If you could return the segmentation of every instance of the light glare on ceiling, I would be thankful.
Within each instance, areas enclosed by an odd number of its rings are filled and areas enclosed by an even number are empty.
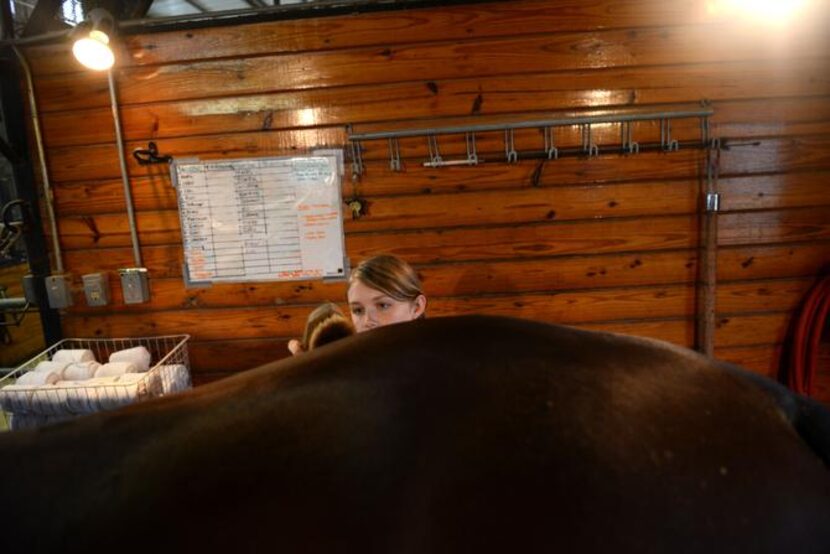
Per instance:
[[[809,0],[711,0],[708,4],[709,12],[714,15],[732,15],[772,23],[781,23],[795,16],[805,8]]]

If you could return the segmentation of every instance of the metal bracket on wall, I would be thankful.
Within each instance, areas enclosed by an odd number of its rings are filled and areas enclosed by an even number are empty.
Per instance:
[[[168,164],[173,160],[172,156],[159,154],[156,143],[151,141],[146,149],[142,149],[138,148],[133,150],[132,154],[139,165],[163,164]]]
[[[354,133],[351,125],[347,126],[347,138],[350,144],[353,179],[358,180],[365,170],[362,149],[363,141],[386,140],[388,144],[390,171],[403,171],[399,139],[422,137],[426,138],[429,160],[422,162],[422,166],[435,168],[462,165],[476,165],[484,161],[476,148],[476,134],[488,132],[502,132],[504,136],[504,158],[507,163],[515,163],[522,159],[545,159],[554,160],[566,156],[583,156],[591,158],[607,153],[637,154],[644,151],[674,152],[682,147],[711,148],[715,144],[710,137],[709,117],[715,112],[703,101],[701,109],[655,112],[637,111],[598,115],[574,115],[565,117],[539,120],[410,129],[362,133]],[[439,136],[465,134],[466,158],[448,159],[441,155],[438,144]],[[538,151],[518,152],[515,141],[515,129],[540,129],[544,138],[543,149]],[[682,141],[672,138],[672,120],[700,118],[700,140]],[[640,143],[634,140],[633,122],[658,122],[660,130],[660,142],[652,144]],[[593,138],[593,126],[615,124],[620,126],[620,144],[612,146],[598,145]],[[577,147],[563,148],[554,146],[554,136],[556,128],[578,126],[581,140]]]

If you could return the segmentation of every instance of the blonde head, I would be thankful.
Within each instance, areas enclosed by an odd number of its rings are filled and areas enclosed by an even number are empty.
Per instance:
[[[349,280],[349,288],[353,285],[355,281],[359,281],[370,288],[377,290],[395,300],[412,302],[423,294],[420,280],[414,269],[406,262],[394,256],[388,255],[378,255],[365,260],[352,270]]]

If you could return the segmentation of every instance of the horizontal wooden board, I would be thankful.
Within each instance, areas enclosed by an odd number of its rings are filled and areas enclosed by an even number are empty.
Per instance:
[[[695,217],[679,216],[621,219],[513,227],[498,227],[478,229],[458,229],[388,234],[364,234],[347,236],[347,247],[349,255],[359,259],[384,252],[395,254],[414,263],[432,263],[445,260],[478,260],[490,258],[511,258],[532,257],[571,253],[592,253],[683,248],[693,247],[697,242],[697,221]],[[719,215],[719,244],[727,245],[775,243],[825,239],[830,238],[830,210],[826,208],[725,214]]]
[[[785,340],[791,317],[791,312],[783,312],[767,314],[731,316],[719,316],[716,324],[717,330],[715,334],[715,347],[722,347],[781,343]]]
[[[535,119],[564,117],[562,110],[614,108],[622,105],[644,109],[670,109],[672,103],[696,102],[706,97],[713,105],[712,131],[718,136],[761,136],[816,133],[819,125],[826,124],[830,83],[826,61],[798,60],[784,69],[751,62],[691,65],[674,68],[646,67],[634,71],[617,69],[548,74],[467,79],[330,88],[121,106],[120,114],[123,133],[128,140],[157,140],[163,138],[334,125],[361,124],[424,126],[419,120],[425,118],[472,116],[478,118],[498,115],[504,121],[534,113]],[[44,139],[49,147],[113,142],[114,127],[110,106],[104,105],[96,108],[74,109],[43,114]],[[757,90],[763,86],[766,98],[757,99]]]
[[[245,339],[243,340],[213,341],[199,341],[191,340],[188,344],[189,358],[194,375],[209,373],[216,373],[225,374],[247,370],[272,361],[288,357],[287,340],[283,339]]]
[[[592,253],[689,248],[697,245],[697,218],[693,216],[654,216],[635,218],[614,218],[543,224],[375,233],[355,233],[346,236],[347,255],[357,260],[384,252],[398,255],[416,264],[431,263],[449,260],[464,261],[496,258],[549,256],[557,254]],[[726,245],[778,243],[829,239],[830,235],[830,207],[818,207],[792,210],[726,213],[719,216],[719,244]],[[100,215],[80,218],[65,218],[58,223],[62,247],[69,249],[107,248],[130,245],[129,228],[125,218],[112,215]],[[143,245],[179,244],[181,239],[177,211],[139,214],[137,219]]]
[[[611,29],[617,28],[700,23],[709,23],[719,20],[699,2],[662,2],[655,0],[629,0],[623,4],[607,1],[597,2],[515,0],[509,3],[496,2],[458,7],[444,7],[402,11],[398,10],[355,16],[350,15],[311,19],[278,20],[246,25],[243,33],[235,28],[213,28],[122,36],[124,56],[118,62],[124,66],[159,64],[181,61],[259,55],[285,52],[327,50],[387,44],[391,41],[413,43],[511,35],[520,27],[527,34],[561,31]],[[27,48],[26,53],[36,74],[78,71],[79,67],[69,60],[69,46],[65,43]]]
[[[756,373],[763,375],[777,381],[780,369],[781,344],[764,344],[762,345],[741,347],[719,348],[715,350],[715,356],[719,359],[732,363],[737,364]]]
[[[345,130],[338,128],[321,128],[311,130],[237,134],[206,137],[167,139],[158,143],[160,153],[180,158],[226,159],[286,155],[324,146],[341,147],[346,143]],[[688,149],[671,153],[646,152],[630,156],[607,154],[591,159],[569,157],[550,161],[543,166],[541,179],[547,182],[585,183],[627,177],[632,180],[698,176],[701,172],[702,151]],[[800,170],[826,169],[830,167],[830,135],[821,135],[725,142],[729,149],[721,152],[720,175],[725,176],[760,173],[782,173]],[[120,169],[115,144],[51,149],[47,155],[51,178],[56,182],[120,179]],[[487,178],[488,172],[504,173],[503,143],[495,139],[489,152],[481,151],[491,161],[480,166],[426,171],[421,162],[428,159],[425,142],[401,144],[406,163],[406,171],[396,177],[399,182],[412,173],[435,180],[449,176]],[[385,177],[388,173],[388,154],[385,141],[374,141],[371,152],[367,147],[366,158],[384,162],[366,167],[366,174],[382,171]],[[140,166],[129,156],[127,166],[132,177],[164,178],[170,169],[165,166]],[[454,137],[455,153],[442,146],[442,153],[448,157],[462,156],[463,138]],[[520,165],[528,176],[538,169],[539,161],[530,160]],[[131,142],[126,145],[127,152],[147,146],[146,142]]]
[[[668,252],[644,252],[620,255],[572,256],[542,260],[513,261],[509,260],[484,263],[444,264],[419,268],[427,294],[431,297],[465,296],[496,293],[551,292],[584,288],[689,283],[696,280],[696,253],[692,251],[672,251]],[[67,266],[76,272],[74,291],[77,301],[73,313],[106,313],[114,309],[130,311],[245,306],[282,306],[288,304],[305,304],[330,300],[341,301],[345,296],[346,283],[299,282],[219,284],[206,288],[186,288],[181,278],[164,278],[162,273],[150,267],[152,296],[150,304],[124,305],[116,269],[130,264],[132,251],[121,252],[121,257],[105,256],[108,266],[100,262],[100,255],[89,258],[87,268]],[[765,277],[812,276],[815,265],[809,267],[800,274],[781,272],[786,268],[798,271],[801,264],[780,264],[788,255],[782,248],[767,248],[756,251],[721,253],[721,279],[747,278],[744,265],[751,258],[748,267],[762,268],[765,264],[761,260],[773,258],[776,262],[766,273],[754,272],[750,277]],[[112,307],[86,308],[79,275],[88,272],[108,270],[113,300]],[[814,261],[816,253],[830,252],[830,243],[803,251],[799,249],[800,257],[811,257]],[[796,256],[794,248],[788,258]]]
[[[764,34],[736,33],[733,26],[721,24],[575,32],[488,38],[425,44],[392,44],[388,46],[319,52],[294,53],[144,67],[125,67],[115,71],[119,102],[125,105],[198,98],[350,85],[366,85],[417,80],[424,81],[453,78],[524,74],[567,70],[761,60],[773,63],[782,55]],[[90,73],[42,76],[37,83],[38,98],[44,112],[102,106],[108,103],[107,77]],[[830,51],[830,39],[823,30],[807,29],[789,38],[787,56],[794,59],[814,57],[816,52]]]
[[[830,207],[822,207],[758,212],[737,212],[718,215],[718,244],[723,245],[753,244],[830,239]]]
[[[749,210],[776,209],[830,205],[830,171],[811,171],[806,172],[721,178],[716,185],[721,196],[720,210],[727,212]]]
[[[526,184],[505,182],[504,188],[486,192],[439,193],[435,194],[412,190],[408,195],[382,196],[361,195],[368,205],[368,214],[355,221],[344,203],[344,220],[347,231],[474,224],[481,222],[483,217],[488,222],[512,221],[517,211],[528,213],[520,219],[546,221],[552,209],[558,219],[616,216],[653,213],[692,213],[697,209],[699,180],[640,181],[605,185],[565,186],[551,190],[545,184],[535,188]],[[809,172],[720,178],[718,185],[721,196],[721,210],[728,211],[805,207],[830,204],[830,171]],[[78,216],[125,212],[123,185],[119,180],[85,184],[75,183],[55,187],[55,203],[57,212],[64,216]],[[178,207],[174,188],[165,180],[142,179],[133,182],[133,203],[135,211],[172,210]],[[352,196],[344,190],[344,201]],[[450,214],[447,209],[451,204],[454,208]]]
[[[717,262],[718,278],[724,280],[755,279],[787,277],[813,276],[818,274],[830,259],[830,244],[826,241],[815,241],[810,243],[752,246],[736,246],[719,248]]]
[[[554,291],[583,288],[690,283],[697,278],[697,258],[695,250],[575,256],[519,260],[495,260],[487,262],[450,263],[417,267],[428,296],[456,296],[492,293]],[[345,284],[316,281],[261,283],[218,284],[211,287],[186,289],[182,280],[180,262],[171,262],[171,256],[180,255],[180,251],[167,253],[173,248],[145,248],[145,263],[151,275],[151,301],[149,305],[123,305],[116,269],[132,264],[132,249],[109,249],[101,252],[89,251],[70,252],[65,262],[74,275],[75,311],[84,305],[80,276],[85,273],[108,271],[114,305],[119,309],[205,308],[210,306],[312,304],[328,300],[341,301],[345,296]],[[722,248],[718,257],[718,278],[722,281],[750,280],[815,276],[830,258],[830,241],[813,244]],[[90,307],[89,312],[105,312],[111,309]]]
[[[688,178],[697,176],[702,168],[703,152],[693,150],[685,150],[669,154],[645,153],[634,156],[603,156],[589,160],[569,158],[546,162],[540,172],[538,160],[522,160],[515,164],[508,164],[496,161],[473,167],[461,166],[441,168],[428,168],[416,163],[408,163],[404,172],[390,172],[388,161],[367,161],[364,175],[356,182],[346,177],[342,185],[344,197],[356,194],[362,196],[393,195],[420,193],[424,194],[526,187],[537,181],[540,186]],[[94,168],[91,163],[87,171],[75,171],[67,167],[61,175],[67,178],[77,174],[81,179],[68,179],[55,183],[59,206],[65,190],[74,197],[72,201],[81,203],[102,202],[108,207],[123,206],[123,186],[119,175],[107,177],[105,167]],[[136,203],[149,207],[165,205],[171,208],[176,205],[167,167],[135,168],[131,169],[131,187]],[[104,180],[106,198],[96,197],[99,180]],[[74,162],[77,155],[63,149],[59,154]],[[347,175],[351,172],[350,163],[346,168]]]
[[[457,229],[348,234],[346,238],[347,255],[359,259],[385,251],[398,254],[415,264],[449,260],[470,260],[497,257],[532,257],[555,254],[601,252],[680,248],[692,246],[696,243],[697,222],[695,216],[655,216],[647,218],[620,218],[515,226],[478,227]],[[110,214],[60,219],[58,226],[62,246],[68,250],[131,245],[129,226],[124,216]],[[143,245],[182,244],[177,211],[137,213],[137,224]],[[757,220],[764,221],[763,215],[741,221],[745,225],[751,225]],[[741,231],[734,228],[722,231],[725,238]],[[788,230],[791,236],[796,236],[797,228]],[[729,225],[723,222],[722,226],[725,230]],[[727,213],[722,219],[733,217]],[[772,234],[775,228],[766,232]]]
[[[789,319],[789,313],[778,313],[737,317],[720,320],[715,338],[716,348],[775,343],[782,342]],[[579,326],[588,329],[635,335],[667,341],[682,346],[690,347],[694,346],[695,328],[694,322],[690,320],[670,319],[671,320],[652,321],[612,322],[593,324],[583,324]]]
[[[438,317],[452,315],[479,314],[510,316],[554,323],[577,324],[601,321],[694,317],[696,288],[686,285],[669,285],[661,287],[638,287],[567,291],[551,294],[516,294],[446,298],[432,298],[429,303],[429,315]],[[280,306],[238,307],[147,312],[127,314],[123,310],[97,315],[97,321],[107,324],[106,336],[118,336],[124,325],[140,325],[143,334],[169,334],[176,325],[181,329],[194,329],[193,334],[198,340],[227,340],[230,328],[235,338],[288,337],[301,334],[311,306]],[[809,279],[726,284],[721,286],[718,295],[718,306],[723,326],[737,313],[742,318],[748,313],[790,310],[796,306],[811,283]],[[88,320],[88,310],[87,315],[73,313],[66,321]]]
[[[556,258],[521,260],[497,260],[490,262],[452,263],[416,267],[429,297],[512,292],[548,291],[630,285],[669,284],[694,281],[696,269],[696,255],[692,250],[591,256],[569,256]],[[321,302],[327,300],[340,301],[345,298],[345,284],[310,281],[279,283],[256,283],[218,284],[208,288],[186,289],[181,278],[180,264],[164,265],[165,257],[156,265],[152,256],[144,256],[151,275],[151,307],[191,308],[226,305],[237,302],[246,305],[274,305]],[[122,309],[120,288],[115,269],[130,265],[132,253],[128,248],[100,255],[87,251],[82,265],[68,264],[76,275],[75,286],[78,306],[82,305],[80,281],[78,275],[95,271],[110,271],[110,281],[118,309]],[[742,261],[752,254],[760,260],[765,254],[753,251],[740,256]],[[804,256],[813,256],[816,250],[805,251]],[[779,260],[781,253],[775,250],[771,255]],[[779,270],[797,265],[773,266]],[[74,262],[76,251],[66,262]],[[821,252],[830,252],[830,243]],[[721,262],[721,269],[729,266]],[[141,304],[132,309],[142,309]],[[764,277],[779,277],[775,274]]]

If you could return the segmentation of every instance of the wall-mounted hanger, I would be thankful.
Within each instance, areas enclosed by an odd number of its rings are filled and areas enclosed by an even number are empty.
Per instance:
[[[671,152],[679,150],[681,146],[702,148],[717,147],[709,138],[709,118],[715,113],[704,101],[701,108],[696,110],[651,112],[641,111],[618,114],[575,116],[540,120],[425,128],[365,133],[354,133],[351,125],[346,128],[351,152],[353,179],[359,179],[364,170],[362,155],[362,141],[387,140],[389,153],[389,166],[392,171],[402,171],[399,138],[426,137],[429,160],[422,162],[425,167],[442,167],[462,165],[476,165],[483,161],[476,150],[476,133],[502,131],[504,135],[504,158],[507,163],[515,163],[520,159],[544,158],[554,160],[567,155],[595,157],[603,153],[619,152],[632,155],[648,150]],[[542,151],[520,152],[516,149],[514,134],[516,129],[538,128],[542,130],[544,142]],[[700,141],[679,141],[671,136],[671,124],[674,120],[700,118]],[[447,159],[440,154],[439,137],[454,134],[464,134],[467,154],[465,158]],[[640,143],[634,140],[632,122],[655,121],[660,124],[660,142],[652,144]],[[620,144],[610,147],[596,144],[593,138],[593,126],[601,124],[619,124],[621,140]],[[582,143],[576,148],[557,148],[554,143],[554,128],[579,126]]]

